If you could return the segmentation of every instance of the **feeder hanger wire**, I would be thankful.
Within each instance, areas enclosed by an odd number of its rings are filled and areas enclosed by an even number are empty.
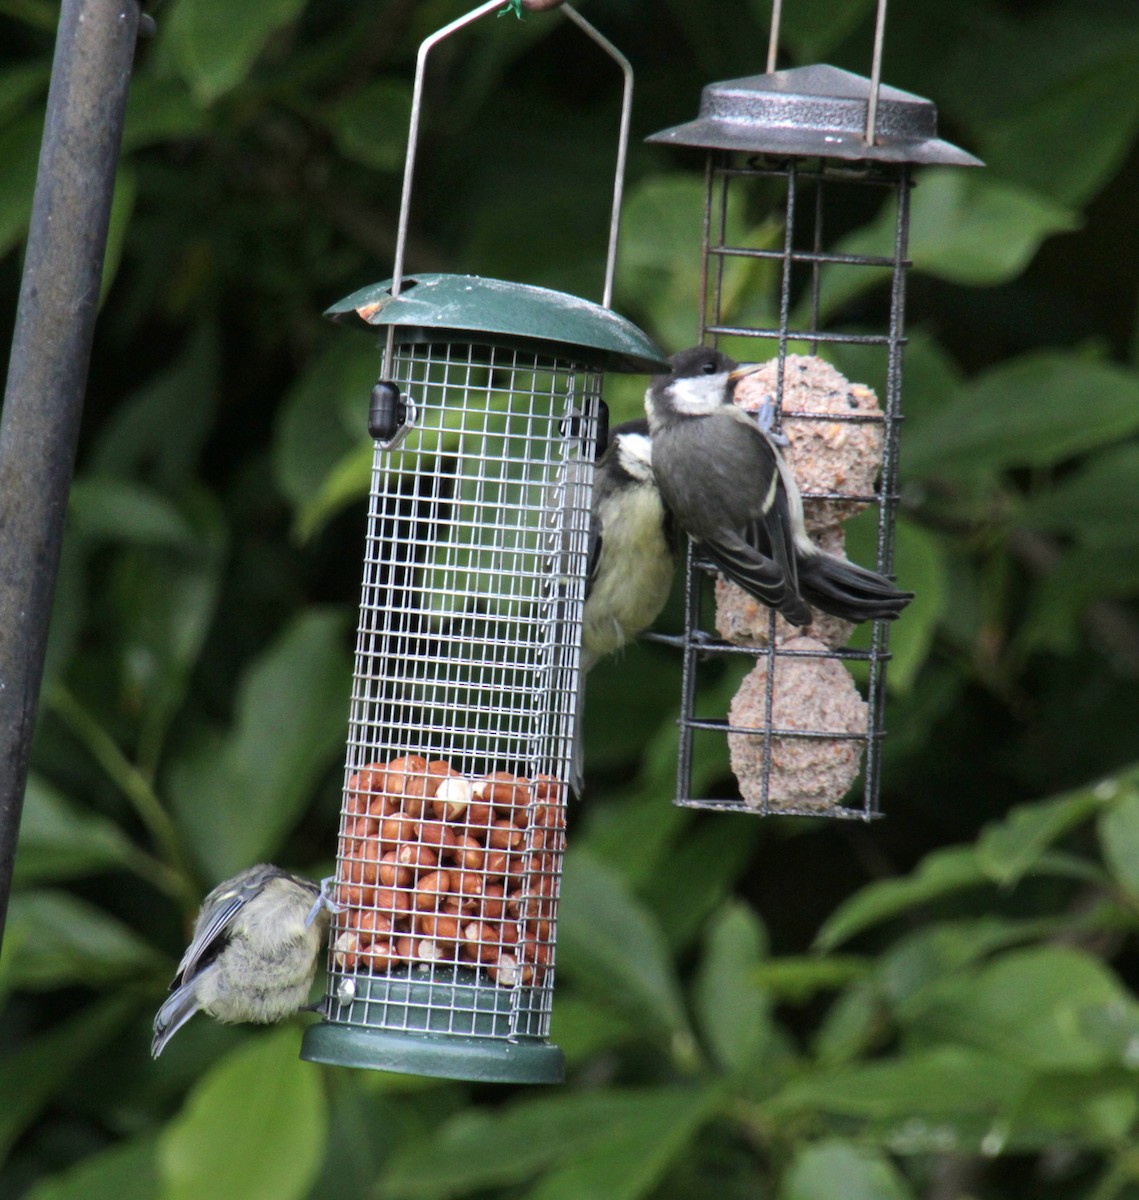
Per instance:
[[[530,7],[525,0],[514,0],[503,9],[503,0],[487,0],[482,4],[433,33],[421,43],[417,57],[395,251],[390,292],[393,299],[399,296],[402,288],[412,188],[423,99],[426,60],[432,49],[452,34],[492,12],[504,13]],[[621,67],[624,80],[614,184],[602,302],[603,308],[611,307],[632,104],[633,74],[630,62],[615,46],[569,4],[561,4],[562,12]],[[395,328],[389,325],[385,347],[385,364],[392,362]]]
[[[881,71],[888,0],[878,0],[877,7],[870,82],[864,137],[866,145],[875,144],[877,113],[881,78]],[[766,68],[768,74],[775,73],[782,11],[782,0],[773,0],[771,23]]]

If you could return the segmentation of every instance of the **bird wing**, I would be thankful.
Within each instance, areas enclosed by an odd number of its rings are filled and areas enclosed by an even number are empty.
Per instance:
[[[206,897],[196,923],[191,941],[178,965],[174,985],[183,983],[197,974],[204,962],[212,960],[221,949],[237,915],[248,902],[261,891],[270,879],[284,873],[278,868],[267,865],[260,865],[246,871],[218,886]]]
[[[713,539],[704,539],[702,544],[726,576],[768,606],[782,610],[792,595],[785,572],[776,560],[761,551],[747,539],[732,532],[725,532]]]
[[[762,602],[778,610],[793,624],[807,624],[811,619],[810,609],[800,595],[795,544],[795,506],[799,503],[797,491],[793,496],[789,489],[796,488],[778,450],[765,433],[741,409],[730,409],[737,452],[747,453],[737,470],[746,462],[754,478],[755,488],[740,494],[760,498],[761,503],[750,508],[739,530],[739,537],[735,545],[723,536],[706,545],[728,576]]]

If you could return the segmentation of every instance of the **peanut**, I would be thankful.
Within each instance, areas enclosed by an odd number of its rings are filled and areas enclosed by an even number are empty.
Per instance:
[[[442,820],[422,820],[414,827],[421,843],[431,847],[440,853],[454,847],[457,839],[453,831]]]
[[[451,881],[449,873],[444,870],[437,870],[421,875],[417,883],[415,893],[415,909],[422,911],[435,910],[439,905],[444,895],[451,891]]]
[[[477,872],[483,868],[485,861],[485,850],[480,842],[475,838],[468,835],[459,835],[446,856],[460,866]]]
[[[438,785],[432,803],[432,811],[438,817],[449,820],[458,820],[469,807],[472,796],[472,787],[469,781],[460,775],[454,774],[444,778]]]
[[[397,851],[392,850],[382,856],[378,871],[380,883],[388,887],[401,886],[406,886],[412,882],[414,874],[410,868],[399,863],[397,857]]]

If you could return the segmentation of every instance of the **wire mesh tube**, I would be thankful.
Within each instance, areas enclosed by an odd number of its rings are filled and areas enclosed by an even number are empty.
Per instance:
[[[600,377],[563,362],[486,346],[441,344],[396,348],[389,377],[414,404],[415,424],[391,451],[377,446],[373,471],[337,865],[338,913],[330,942],[328,1020],[307,1033],[305,1057],[460,1077],[538,1081],[560,1077],[561,1053],[546,1043],[552,1000],[555,928],[574,728]]]

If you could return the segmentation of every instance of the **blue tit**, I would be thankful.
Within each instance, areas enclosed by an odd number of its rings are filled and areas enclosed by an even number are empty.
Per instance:
[[[615,652],[650,626],[667,602],[675,572],[677,545],[675,523],[663,502],[652,469],[652,453],[647,420],[637,419],[612,428],[606,449],[596,466],[592,491],[589,563],[583,619],[582,675],[588,672],[600,659]],[[580,799],[584,792],[583,712],[585,688],[584,680],[579,686],[570,786]]]
[[[775,441],[751,416],[731,403],[736,380],[758,367],[741,368],[730,358],[715,350],[697,347],[671,357],[672,372],[653,379],[644,399],[652,437],[654,471],[664,503],[673,511],[679,525],[700,545],[728,578],[798,627],[812,622],[811,606],[850,622],[896,618],[914,595],[899,590],[883,576],[820,550],[809,538],[804,523],[802,501],[797,484]]]
[[[588,671],[599,659],[613,653],[652,624],[668,600],[675,571],[677,542],[674,523],[662,500],[653,472],[648,422],[641,418],[613,428],[606,451],[597,465],[593,488],[589,570],[583,619],[583,671]]]
[[[199,1010],[222,1022],[275,1023],[298,1011],[308,1000],[329,915],[321,886],[269,864],[259,864],[220,884],[205,898],[189,945],[178,966],[170,994],[155,1017],[151,1053],[156,1058],[176,1032]]]

